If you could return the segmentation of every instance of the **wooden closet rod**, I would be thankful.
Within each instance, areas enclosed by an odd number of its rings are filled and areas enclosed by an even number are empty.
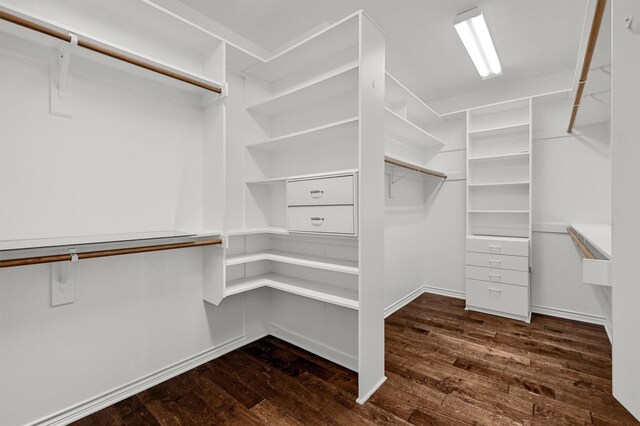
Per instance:
[[[444,179],[447,179],[447,175],[443,173],[424,168],[420,167],[407,163],[387,157],[385,157],[385,163],[386,163],[401,167],[414,171],[430,175]]]
[[[218,245],[223,242],[219,239],[179,243],[138,247],[97,251],[81,253],[77,253],[77,260],[139,253],[150,252],[213,245]],[[16,259],[4,260],[0,260],[0,268],[32,265],[46,263],[50,263],[68,261],[72,260],[72,254],[64,254],[60,255],[55,255]]]
[[[573,106],[567,133],[572,133],[582,95],[587,79],[599,32],[603,16],[606,3],[606,0],[597,0],[594,16],[590,32],[584,60]]]
[[[596,258],[593,254],[580,238],[579,238],[575,232],[572,227],[567,227],[566,229],[569,234],[578,248],[582,253],[585,258],[590,259],[596,259]]]
[[[220,94],[222,93],[222,89],[214,85],[202,82],[155,65],[151,64],[145,62],[88,42],[78,39],[78,46],[85,48],[122,61],[145,69],[189,84]],[[47,27],[23,18],[1,11],[0,12],[0,19],[7,21],[12,23],[38,32],[58,39],[70,43],[72,39],[70,34],[57,31]]]

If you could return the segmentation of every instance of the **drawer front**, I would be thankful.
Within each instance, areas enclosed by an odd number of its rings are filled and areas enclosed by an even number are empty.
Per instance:
[[[347,234],[355,234],[355,228],[354,206],[306,206],[301,207],[289,207],[288,212],[289,230],[292,231],[318,233]]]
[[[498,240],[467,238],[467,251],[472,252],[521,256],[529,256],[529,244],[528,240],[519,241],[507,240]]]
[[[476,307],[525,317],[529,315],[529,291],[528,287],[524,287],[501,283],[493,283],[468,279],[466,281],[466,302],[468,306]]]
[[[354,175],[348,176],[332,177],[317,179],[313,179],[287,182],[287,201],[289,206],[320,205],[354,204]]]
[[[466,268],[466,278],[487,281],[493,283],[505,283],[522,286],[529,286],[529,275],[528,271],[518,271],[494,268],[488,268],[468,265]]]
[[[466,252],[466,264],[469,265],[477,266],[500,269],[523,271],[528,271],[529,267],[528,262],[529,257],[517,256],[513,256],[501,255],[484,253]]]

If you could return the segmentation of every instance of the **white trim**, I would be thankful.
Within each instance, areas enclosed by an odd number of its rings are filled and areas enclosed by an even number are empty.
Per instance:
[[[607,335],[611,344],[613,344],[613,326],[610,319],[608,318],[607,318],[604,325]]]
[[[269,324],[268,329],[269,334],[293,345],[306,350],[355,372],[358,370],[358,357],[338,350],[318,341],[306,337],[286,329],[274,324]]]
[[[381,380],[375,385],[371,388],[371,389],[366,395],[361,398],[357,398],[356,401],[358,404],[363,405],[379,388],[387,379],[387,377],[383,376]]]
[[[438,295],[450,297],[458,299],[466,299],[466,293],[463,291],[452,290],[438,287],[428,286],[426,285],[422,287],[425,293],[435,294]]]
[[[556,317],[588,323],[606,326],[605,325],[608,320],[604,317],[574,311],[555,308],[531,305],[531,312]]]
[[[168,366],[121,386],[108,391],[50,415],[29,423],[29,425],[65,425],[80,419],[156,385],[241,347],[252,342],[267,336],[267,332],[248,340],[245,335],[240,336]]]
[[[570,224],[558,223],[534,223],[532,226],[532,232],[549,233],[558,233],[565,234],[567,233],[566,229]]]
[[[425,292],[424,287],[425,286],[421,286],[407,295],[398,300],[390,305],[386,308],[384,314],[385,318],[387,318],[398,310],[402,308],[420,296]]]

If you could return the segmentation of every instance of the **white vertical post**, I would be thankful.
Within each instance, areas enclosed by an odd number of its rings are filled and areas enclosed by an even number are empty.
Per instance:
[[[362,12],[360,18],[359,111],[360,115],[359,150],[359,168],[360,172],[359,187],[360,204],[359,209],[359,265],[360,269],[359,286],[359,298],[360,304],[358,320],[359,334],[358,361],[359,383],[359,395],[357,402],[363,404],[385,380],[384,371],[384,210],[385,201],[384,122],[385,68],[385,37]]]
[[[640,184],[640,62],[637,55],[640,50],[640,25],[632,20],[629,29],[626,22],[629,16],[640,17],[640,3],[636,0],[613,0],[612,5],[612,195],[612,272],[613,372],[613,394],[636,418],[640,419],[640,306],[640,193],[637,188]]]

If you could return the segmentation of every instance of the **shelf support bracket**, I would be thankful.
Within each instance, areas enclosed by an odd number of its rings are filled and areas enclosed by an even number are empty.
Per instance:
[[[69,72],[69,66],[72,53],[75,48],[78,44],[78,38],[74,33],[69,33],[70,38],[70,42],[65,44],[60,48],[58,58],[57,70],[52,68],[50,74],[50,98],[51,114],[70,118],[72,114],[73,101],[72,78]],[[57,74],[57,78],[53,77]]]
[[[410,172],[406,172],[406,173],[396,178],[396,167],[392,165],[391,170],[390,176],[389,193],[389,198],[394,198],[393,191],[393,186],[401,180],[409,175]]]
[[[75,248],[73,248],[69,250],[69,261],[55,263],[51,265],[51,306],[55,306],[73,303],[75,298],[75,270],[78,259],[78,255]]]

